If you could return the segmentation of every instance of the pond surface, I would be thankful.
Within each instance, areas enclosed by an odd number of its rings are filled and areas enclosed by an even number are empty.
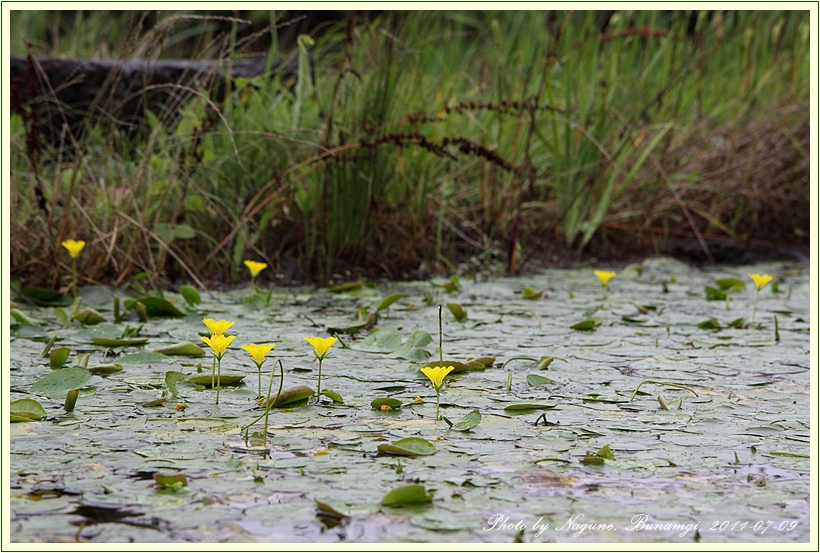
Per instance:
[[[97,325],[59,324],[54,307],[20,306],[33,321],[11,327],[11,399],[36,398],[48,414],[43,419],[11,424],[11,536],[15,542],[201,542],[808,542],[810,534],[809,266],[790,263],[698,269],[667,259],[652,259],[611,279],[604,293],[592,270],[552,270],[532,277],[461,283],[461,291],[449,292],[425,282],[366,287],[343,294],[313,289],[274,289],[268,306],[244,303],[248,289],[202,296],[202,303],[179,318],[151,318],[134,337],[149,339],[145,345],[105,348],[91,338],[118,338],[141,325],[132,312],[118,325],[112,323],[113,292],[98,287],[81,289],[82,307],[93,307],[108,320]],[[260,439],[245,440],[241,429],[259,416],[257,369],[240,344],[275,342],[261,376],[265,392],[274,358],[285,367],[284,386],[316,386],[317,363],[304,336],[329,336],[328,328],[349,326],[360,306],[372,311],[386,295],[398,292],[405,296],[380,314],[377,333],[342,334],[322,366],[322,386],[341,395],[343,403],[329,400],[271,410],[266,457]],[[228,333],[237,335],[222,361],[221,373],[246,375],[240,386],[222,386],[217,406],[214,391],[185,381],[176,384],[177,397],[155,406],[144,405],[162,397],[168,371],[210,375],[212,359],[149,354],[158,348],[186,340],[201,345],[204,317],[236,321]],[[87,368],[119,362],[124,370],[91,377],[71,413],[64,410],[62,396],[44,397],[29,389],[52,371],[43,351],[51,336],[58,336],[52,347],[70,347],[69,367],[78,353],[91,353]],[[496,358],[489,368],[450,374],[441,393],[441,414],[455,425],[474,409],[480,411],[480,424],[466,431],[451,430],[446,420],[435,421],[436,394],[419,367],[438,360],[438,304],[459,303],[468,317],[459,323],[446,306],[443,311],[443,359]],[[424,438],[436,448],[430,456],[379,455],[378,447],[406,437]],[[407,505],[381,505],[385,493],[407,484],[420,484],[433,501]],[[727,276],[746,281],[746,291],[729,291],[729,301],[707,301],[704,288]],[[731,321],[750,322],[756,292],[747,273],[768,273],[778,278],[777,293],[768,285],[760,292],[754,326]],[[187,486],[158,487],[154,474],[185,474]],[[370,406],[378,398],[397,398],[403,406],[384,411]],[[546,294],[536,300],[524,300],[520,291],[527,286]],[[570,328],[589,318],[592,331]],[[166,293],[185,311],[181,295]],[[720,329],[698,327],[713,318]],[[260,435],[264,427],[260,420],[249,431]]]

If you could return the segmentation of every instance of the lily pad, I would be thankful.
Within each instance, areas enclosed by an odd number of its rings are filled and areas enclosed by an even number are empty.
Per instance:
[[[742,291],[746,290],[746,285],[744,281],[740,279],[736,278],[723,278],[715,281],[719,289],[726,291]]]
[[[189,381],[199,385],[205,386],[207,388],[214,387],[217,385],[217,381],[220,386],[224,386],[237,385],[244,379],[246,375],[227,374],[216,375],[206,374],[195,375],[188,378]]]
[[[180,293],[188,304],[193,307],[199,305],[201,302],[201,297],[199,291],[195,288],[188,285],[184,285],[179,288]]]
[[[204,349],[188,341],[184,341],[155,349],[154,352],[170,356],[181,356],[198,357],[206,355]]]
[[[371,403],[371,408],[378,410],[384,405],[388,406],[392,409],[400,408],[402,406],[402,402],[394,398],[376,398]]]
[[[104,375],[115,373],[123,370],[123,366],[118,363],[111,363],[107,364],[103,364],[91,367],[87,369],[91,374],[99,375],[103,376]]]
[[[724,291],[717,288],[706,286],[705,288],[706,296],[707,300],[717,301],[718,300],[726,300],[728,296]]]
[[[281,407],[294,404],[307,399],[315,395],[315,391],[309,387],[304,385],[297,385],[282,390],[282,391],[278,398],[273,394],[268,398],[268,402],[276,400],[272,406],[275,407]],[[260,400],[264,405],[266,400]]]
[[[395,488],[386,494],[381,500],[381,504],[390,506],[414,504],[427,503],[431,502],[435,492],[427,492],[423,485],[417,484],[410,484]]]
[[[434,445],[425,439],[414,437],[408,437],[397,440],[391,444],[382,444],[378,446],[378,452],[388,454],[406,456],[423,456],[435,454],[436,450]]]
[[[122,364],[138,364],[161,363],[169,363],[173,362],[173,358],[159,353],[151,352],[138,352],[140,353],[129,354],[118,358],[117,361]]]
[[[151,317],[183,317],[186,315],[170,302],[162,298],[149,296],[134,300],[128,300],[124,302],[126,309],[131,310],[136,310],[138,301],[144,306],[146,314]]]
[[[49,398],[62,400],[70,390],[84,387],[91,381],[92,377],[91,373],[87,370],[81,367],[71,367],[57,370],[47,375],[36,382],[30,387],[29,391],[34,394],[44,396]]]
[[[460,421],[452,426],[450,430],[460,431],[462,432],[470,430],[479,424],[481,420],[481,413],[477,410],[472,410]]]
[[[102,337],[94,337],[90,340],[96,344],[105,347],[127,347],[143,345],[149,342],[148,338],[120,338],[114,339]]]
[[[394,293],[384,298],[379,304],[376,308],[376,312],[381,311],[386,309],[394,303],[403,297],[404,295],[400,293]]]
[[[65,347],[61,347],[52,349],[49,353],[49,364],[52,369],[56,369],[62,367],[66,363],[71,351],[70,348]]]
[[[537,374],[529,374],[526,379],[529,385],[536,387],[544,386],[550,384],[555,381],[551,379]]]
[[[336,403],[344,403],[342,396],[338,393],[332,390],[328,389],[321,390],[321,394],[331,399]]]
[[[55,307],[66,307],[72,305],[74,299],[70,296],[61,294],[55,291],[35,286],[21,288],[20,294],[33,303],[40,306]]]
[[[450,311],[453,315],[457,321],[462,322],[467,319],[467,312],[460,304],[454,303],[447,303],[446,306]]]
[[[557,405],[557,403],[548,404],[536,403],[521,403],[519,404],[514,404],[506,406],[503,410],[510,412],[528,411],[537,410],[545,410],[554,409]]]
[[[86,325],[91,325],[98,324],[107,320],[99,312],[92,308],[84,308],[73,315],[73,319],[78,321]]]
[[[571,324],[571,329],[582,331],[590,331],[601,325],[602,321],[599,319],[592,318],[588,318],[580,322],[572,325]]]
[[[33,399],[26,398],[14,401],[9,404],[9,409],[11,422],[25,422],[39,419],[45,417],[47,413],[39,402]]]
[[[523,288],[521,292],[523,299],[530,300],[535,300],[541,298],[544,294],[543,290],[536,290],[530,286]]]

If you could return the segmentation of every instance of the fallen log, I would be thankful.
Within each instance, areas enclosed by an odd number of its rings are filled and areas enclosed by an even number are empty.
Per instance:
[[[195,94],[204,94],[215,102],[221,102],[224,96],[226,76],[229,67],[231,80],[259,76],[266,72],[267,58],[205,61],[201,60],[85,60],[27,56],[11,56],[11,111],[25,116],[28,125],[35,125],[34,133],[42,143],[60,144],[71,139],[61,135],[67,128],[79,143],[88,122],[109,121],[132,136],[145,118],[145,110],[150,109],[165,125],[174,126],[179,108]],[[275,58],[271,65],[271,74],[282,73],[285,78],[296,73],[297,62],[292,58]]]

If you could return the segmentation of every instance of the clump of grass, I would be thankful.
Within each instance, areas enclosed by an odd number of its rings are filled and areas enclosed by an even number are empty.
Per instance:
[[[54,247],[71,232],[91,238],[85,279],[124,282],[143,274],[154,287],[159,280],[239,279],[236,269],[247,258],[260,259],[279,273],[288,259],[293,275],[326,281],[332,274],[363,267],[377,276],[407,277],[421,266],[444,271],[469,258],[504,260],[510,273],[519,270],[530,252],[547,247],[584,249],[602,230],[647,231],[658,248],[658,228],[703,238],[797,240],[808,228],[801,210],[808,192],[808,102],[807,17],[805,12],[700,12],[691,34],[683,12],[673,12],[669,22],[653,11],[619,12],[602,35],[591,12],[512,12],[469,14],[465,12],[396,12],[368,20],[355,14],[319,37],[301,39],[292,55],[297,75],[235,79],[222,95],[175,88],[180,112],[150,114],[141,136],[110,132],[104,122],[90,125],[76,143],[66,134],[61,149],[37,142],[33,108],[12,119],[12,265],[15,276],[32,279],[58,278],[61,262]],[[159,53],[194,24],[206,31],[213,21],[170,14],[149,26],[134,26],[138,47],[124,55]],[[251,40],[242,38],[243,20],[232,18],[229,33],[201,32],[200,51],[229,63],[247,53]],[[78,45],[36,45],[45,53],[91,54]],[[790,217],[767,215],[768,198]],[[32,29],[41,28],[47,18],[26,18]],[[122,21],[144,21],[131,12]],[[793,229],[782,229],[782,220],[794,221]],[[98,29],[77,28],[93,38]]]

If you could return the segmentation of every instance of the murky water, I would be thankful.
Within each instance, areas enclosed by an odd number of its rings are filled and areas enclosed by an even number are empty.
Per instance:
[[[11,425],[11,529],[13,542],[68,541],[447,542],[804,542],[809,540],[809,404],[809,267],[786,263],[702,270],[664,259],[645,261],[642,273],[627,270],[610,281],[605,294],[591,270],[557,270],[526,278],[462,283],[462,291],[450,293],[426,283],[404,283],[341,294],[320,290],[274,290],[267,308],[245,304],[243,290],[209,296],[184,318],[152,318],[139,332],[146,345],[108,348],[92,343],[94,337],[119,338],[137,316],[113,326],[111,293],[98,287],[83,290],[83,306],[93,307],[109,320],[93,327],[60,326],[53,308],[22,307],[34,324],[12,326],[11,400],[29,397],[41,401],[48,418]],[[381,315],[373,338],[341,336],[323,365],[322,386],[340,394],[343,400],[271,410],[267,458],[258,442],[246,443],[239,429],[257,418],[257,370],[240,344],[276,342],[263,370],[270,371],[273,359],[283,360],[286,387],[301,384],[316,388],[317,364],[304,336],[328,335],[327,328],[351,325],[358,307],[372,308],[394,291],[405,295]],[[222,373],[247,375],[240,386],[222,387],[219,406],[214,391],[183,382],[177,385],[178,397],[153,408],[143,405],[162,396],[167,371],[210,374],[211,360],[140,354],[183,340],[201,344],[202,317],[233,319],[236,338],[222,361]],[[28,391],[35,382],[52,372],[42,353],[46,342],[56,334],[55,347],[70,347],[69,367],[77,353],[92,353],[88,366],[119,362],[124,370],[93,377],[71,413],[64,412],[62,398],[48,399]],[[438,304],[459,303],[468,317],[460,323],[444,308],[444,359],[464,362],[473,357],[495,356],[495,366],[451,375],[442,391],[441,414],[456,424],[473,409],[482,413],[479,425],[462,433],[435,419],[436,397],[428,379],[418,370],[423,360],[438,361]],[[436,447],[432,456],[379,456],[377,447],[405,437],[424,438]],[[401,506],[379,505],[387,491],[413,482],[434,493],[432,502]],[[767,273],[779,278],[777,294],[768,286],[760,292],[754,326],[728,325],[741,317],[750,322],[755,292],[747,273]],[[730,292],[730,301],[707,301],[704,288],[727,276],[747,281],[747,290]],[[185,473],[188,485],[178,490],[157,488],[153,475]],[[374,398],[400,399],[404,406],[384,412],[370,407]],[[547,296],[526,301],[519,292],[527,285]],[[588,318],[600,324],[588,332],[569,328]],[[317,514],[317,500],[333,508],[336,515]],[[698,328],[707,319],[716,319],[720,329]],[[615,459],[594,456],[607,444]],[[542,357],[556,357],[547,368],[537,368]],[[185,304],[180,295],[168,294],[179,308]]]

